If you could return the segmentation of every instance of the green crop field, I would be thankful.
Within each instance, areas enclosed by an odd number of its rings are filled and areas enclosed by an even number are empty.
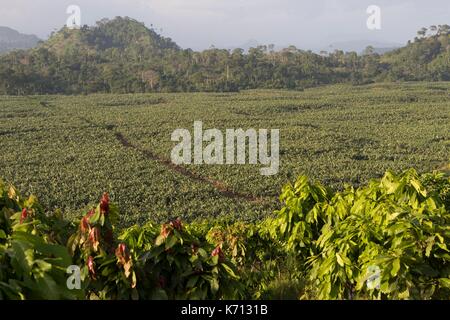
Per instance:
[[[361,86],[336,85],[299,91],[258,90],[235,93],[205,93],[57,96],[0,97],[0,176],[12,183],[24,193],[34,193],[47,209],[60,208],[68,217],[73,217],[100,197],[102,191],[108,191],[121,210],[121,222],[126,225],[150,219],[160,221],[179,216],[188,220],[221,216],[251,220],[267,216],[279,206],[278,196],[283,185],[303,174],[338,189],[346,183],[360,185],[372,178],[380,177],[387,169],[399,170],[411,167],[424,172],[443,167],[450,160],[450,82],[429,83],[379,84]],[[170,164],[170,153],[176,143],[171,141],[171,133],[180,127],[192,131],[195,120],[203,121],[203,128],[280,129],[280,170],[276,176],[260,176],[260,165],[190,165],[179,167]]]

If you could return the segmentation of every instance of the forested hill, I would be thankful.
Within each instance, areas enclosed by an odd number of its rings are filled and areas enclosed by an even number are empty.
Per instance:
[[[291,47],[276,52],[271,45],[252,48],[246,53],[240,49],[228,50],[215,48],[199,52],[181,48],[172,40],[161,36],[133,19],[118,17],[112,20],[105,19],[91,27],[85,26],[78,30],[62,29],[37,47],[0,56],[0,94],[36,94],[59,93],[72,94],[102,92],[123,93],[165,91],[233,91],[252,88],[276,88],[297,89],[322,84],[345,82],[357,84],[388,80],[450,80],[450,26],[443,25],[420,30],[417,38],[406,46],[381,56],[373,52],[369,46],[364,55],[358,55],[354,52],[346,53],[338,51],[321,55]]]
[[[391,80],[450,80],[450,26],[446,25],[432,26],[428,29],[424,28],[418,31],[418,35],[413,42],[409,41],[407,46],[385,54],[380,59],[382,63],[386,63],[389,67],[388,75]]]
[[[37,36],[31,35],[22,34],[17,31],[7,27],[0,26],[0,54],[3,53],[18,49],[28,49],[33,47],[37,45],[40,40]]]

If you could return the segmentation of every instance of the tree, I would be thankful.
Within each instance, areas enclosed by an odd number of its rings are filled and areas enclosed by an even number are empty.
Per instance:
[[[423,38],[424,37],[425,37],[428,30],[428,29],[424,27],[422,28],[417,32],[418,36]]]
[[[155,90],[155,89],[159,82],[160,78],[159,73],[155,71],[150,69],[151,70],[144,71],[142,74],[142,78],[143,82],[147,83],[152,91]]]
[[[430,27],[430,31],[433,32],[437,32],[438,28],[437,30],[437,26],[433,25],[431,26]]]
[[[370,55],[374,54],[375,51],[373,46],[367,46],[365,50],[363,51],[363,55]]]
[[[438,34],[448,35],[450,32],[450,26],[446,24],[442,25],[439,25],[438,28]]]

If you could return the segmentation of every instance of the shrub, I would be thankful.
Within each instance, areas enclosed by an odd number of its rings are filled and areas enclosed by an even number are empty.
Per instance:
[[[57,235],[46,222],[51,220],[53,226],[61,225],[62,221],[56,216],[49,218],[44,215],[42,209],[36,202],[36,198],[32,196],[24,201],[13,187],[8,188],[0,180],[0,299],[73,299],[82,297],[82,292],[78,290],[70,291],[66,285],[67,276],[66,271],[67,267],[72,264],[71,258],[66,248],[56,242]]]
[[[397,176],[388,171],[381,180],[373,181],[367,186],[356,189],[348,187],[342,192],[332,193],[319,184],[311,184],[306,177],[300,177],[294,186],[289,185],[284,188],[281,198],[285,204],[272,224],[272,236],[285,241],[285,248],[299,257],[298,263],[305,273],[308,283],[303,298],[336,299],[448,299],[450,295],[450,258],[448,245],[450,241],[450,215],[442,201],[441,187],[427,191],[415,170],[409,170]],[[448,185],[449,179],[439,175],[439,182]],[[429,175],[421,179],[430,182]]]
[[[219,221],[207,221],[185,224],[178,219],[159,225],[150,222],[123,230],[117,226],[118,210],[105,192],[99,204],[74,223],[63,220],[57,212],[47,216],[33,195],[26,200],[19,196],[14,188],[0,182],[0,299],[254,299],[288,298],[319,299],[450,299],[450,215],[448,207],[450,178],[439,172],[420,176],[412,169],[397,175],[389,171],[383,177],[357,189],[347,185],[343,191],[335,192],[302,176],[295,183],[284,186],[280,198],[284,205],[271,217],[258,223]],[[66,268],[71,265],[81,266],[81,290],[68,290]]]

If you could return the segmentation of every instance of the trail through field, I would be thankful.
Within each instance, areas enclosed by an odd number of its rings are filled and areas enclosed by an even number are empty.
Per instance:
[[[132,149],[144,155],[147,159],[158,162],[167,168],[180,174],[192,180],[208,184],[218,191],[222,196],[233,199],[241,199],[253,203],[262,204],[271,200],[266,197],[257,197],[250,195],[237,192],[227,187],[225,183],[208,177],[203,177],[181,166],[172,163],[170,160],[155,154],[149,150],[143,148],[132,143],[119,131],[114,131],[115,126],[111,125],[101,126],[83,117],[81,119],[93,126],[101,127],[109,131],[113,131],[116,139],[123,147]]]

